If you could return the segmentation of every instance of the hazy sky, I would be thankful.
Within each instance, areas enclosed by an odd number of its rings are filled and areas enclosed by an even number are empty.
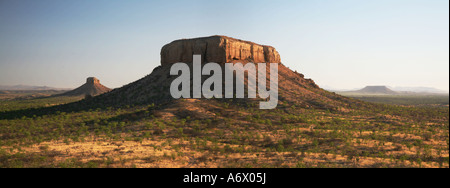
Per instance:
[[[160,50],[163,45],[177,39],[217,35],[223,35],[273,46],[278,50],[285,65],[304,74],[313,79],[321,86],[345,89],[357,88],[370,85],[411,86],[428,86],[449,91],[449,0],[343,0],[243,1],[198,0],[180,1],[114,0],[0,0],[0,85],[24,84],[29,85],[44,85],[56,87],[76,87],[84,83],[87,77],[96,75],[107,87],[119,87],[144,77],[160,64]]]

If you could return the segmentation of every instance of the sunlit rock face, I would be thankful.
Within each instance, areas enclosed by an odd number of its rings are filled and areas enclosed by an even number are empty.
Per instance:
[[[168,65],[179,62],[192,63],[194,54],[202,55],[202,62],[228,63],[240,61],[241,62],[268,63],[281,63],[280,56],[276,49],[270,46],[261,45],[251,42],[232,38],[224,36],[210,36],[212,37],[207,37],[191,39],[183,39],[174,41],[164,46],[161,51],[161,65]]]

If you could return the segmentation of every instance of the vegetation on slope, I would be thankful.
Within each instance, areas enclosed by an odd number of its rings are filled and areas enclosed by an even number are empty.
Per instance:
[[[233,100],[192,100],[183,99],[171,103],[101,108],[69,112],[56,111],[47,115],[33,115],[16,118],[5,118],[1,114],[16,112],[14,111],[0,112],[0,167],[444,167],[448,168],[449,132],[449,109],[445,107],[406,107],[390,105],[363,103],[371,108],[334,111],[318,108],[301,108],[284,102],[275,110],[259,110],[253,103],[243,103]]]

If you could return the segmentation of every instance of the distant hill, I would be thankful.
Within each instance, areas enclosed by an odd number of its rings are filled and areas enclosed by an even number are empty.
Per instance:
[[[0,85],[0,90],[5,91],[9,91],[24,90],[28,91],[35,90],[69,90],[71,89],[63,88],[57,88],[45,86],[39,86],[21,85],[15,85],[11,86],[7,85]]]
[[[329,91],[335,92],[344,95],[443,95],[448,94],[448,92],[434,88],[428,87],[399,87],[379,86],[368,86],[362,89],[348,90],[329,89]]]
[[[435,88],[429,87],[387,87],[395,91],[403,92],[407,92],[424,93],[429,93],[442,94],[449,93],[448,91],[440,90]]]
[[[60,94],[66,91],[64,90],[0,90],[0,100],[22,99],[28,99],[44,97],[48,97],[54,95]]]
[[[356,93],[371,94],[397,94],[399,93],[390,89],[386,86],[368,86],[360,90],[355,91]]]

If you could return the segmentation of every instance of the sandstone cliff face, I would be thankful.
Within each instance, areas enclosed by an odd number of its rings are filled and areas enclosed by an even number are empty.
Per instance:
[[[164,46],[161,51],[161,65],[168,65],[180,62],[189,63],[193,63],[193,55],[196,54],[202,55],[202,62],[228,63],[238,61],[236,62],[273,63],[281,63],[280,55],[278,53],[274,48],[270,46],[260,45],[252,42],[240,40],[223,36],[213,36],[209,37],[178,40]]]
[[[85,83],[90,84],[100,84],[100,83],[99,79],[98,79],[94,77],[89,77],[88,79],[87,77],[87,82]]]

